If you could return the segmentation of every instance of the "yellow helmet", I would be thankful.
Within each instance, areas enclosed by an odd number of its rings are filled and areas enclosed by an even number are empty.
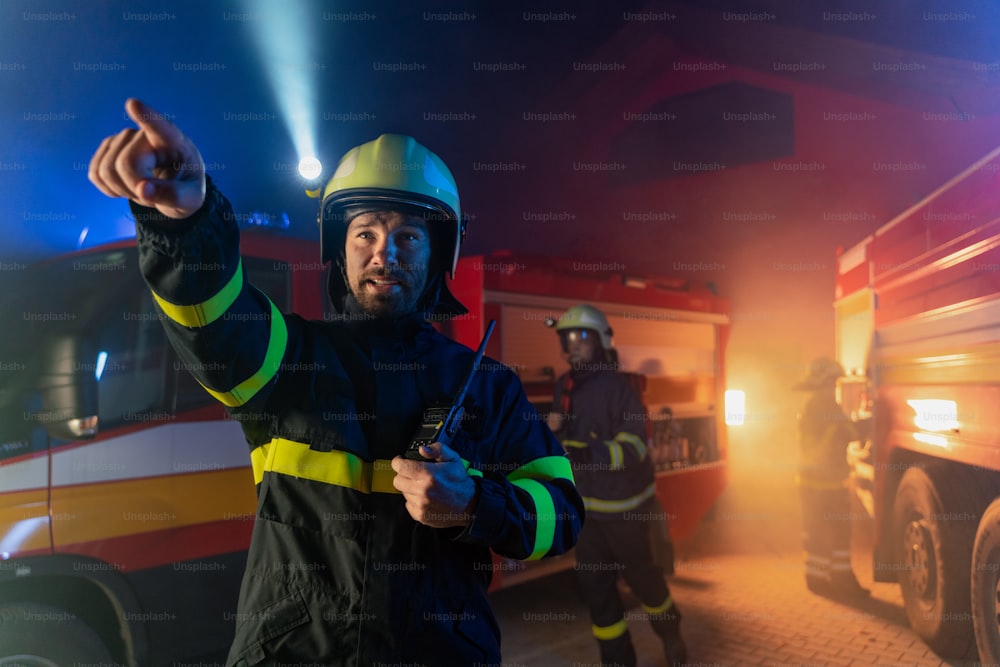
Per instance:
[[[454,277],[461,243],[465,236],[465,225],[461,215],[460,202],[456,183],[449,169],[439,157],[409,135],[383,134],[378,138],[351,149],[341,159],[335,172],[323,189],[320,213],[321,253],[323,262],[337,259],[344,251],[347,225],[351,217],[367,210],[386,208],[423,215],[432,225],[431,236],[437,263]]]
[[[601,311],[590,305],[582,304],[573,306],[566,311],[559,319],[555,326],[557,333],[573,329],[589,329],[597,332],[601,342],[601,346],[606,350],[613,348],[611,339],[613,332],[607,319]]]

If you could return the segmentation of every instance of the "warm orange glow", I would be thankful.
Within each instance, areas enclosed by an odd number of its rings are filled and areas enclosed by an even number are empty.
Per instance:
[[[725,393],[725,423],[729,426],[739,426],[745,423],[746,410],[745,403],[745,392],[741,390],[727,390]]]

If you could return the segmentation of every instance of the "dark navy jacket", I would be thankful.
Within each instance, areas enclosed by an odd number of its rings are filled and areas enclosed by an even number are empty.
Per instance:
[[[470,366],[474,352],[440,335],[419,316],[388,324],[360,317],[322,323],[280,313],[265,295],[246,282],[238,253],[238,230],[229,203],[210,182],[205,206],[178,228],[167,229],[157,211],[135,206],[142,272],[162,313],[169,338],[197,379],[241,421],[249,444],[259,504],[238,607],[236,635],[227,664],[243,666],[296,664],[367,666],[379,663],[438,666],[500,663],[499,630],[485,595],[491,575],[491,550],[515,559],[536,559],[565,552],[575,544],[584,513],[567,457],[528,401],[514,372],[486,358],[470,389],[464,425],[453,445],[465,462],[478,491],[474,518],[468,528],[434,529],[413,521],[392,482],[391,458],[403,453],[428,403],[451,400]]]
[[[588,518],[595,520],[622,519],[632,512],[648,510],[655,495],[655,470],[648,452],[646,436],[647,411],[631,382],[625,374],[609,369],[601,369],[564,375],[557,381],[554,399],[554,410],[564,410],[563,426],[557,433],[570,458],[577,486],[583,498]]]

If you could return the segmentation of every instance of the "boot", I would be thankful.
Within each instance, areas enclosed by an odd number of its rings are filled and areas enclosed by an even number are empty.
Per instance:
[[[636,667],[637,659],[635,651],[629,633],[625,632],[624,634],[613,639],[603,640],[598,640],[600,651],[602,667]]]
[[[681,615],[674,606],[666,613],[651,617],[650,621],[654,631],[661,639],[668,666],[673,667],[679,667],[687,663],[687,648],[679,630]]]

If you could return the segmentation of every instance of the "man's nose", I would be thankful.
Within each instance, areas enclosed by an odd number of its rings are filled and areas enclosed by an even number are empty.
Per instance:
[[[377,241],[374,251],[373,263],[383,266],[394,266],[398,265],[398,248],[391,236],[387,235]]]

